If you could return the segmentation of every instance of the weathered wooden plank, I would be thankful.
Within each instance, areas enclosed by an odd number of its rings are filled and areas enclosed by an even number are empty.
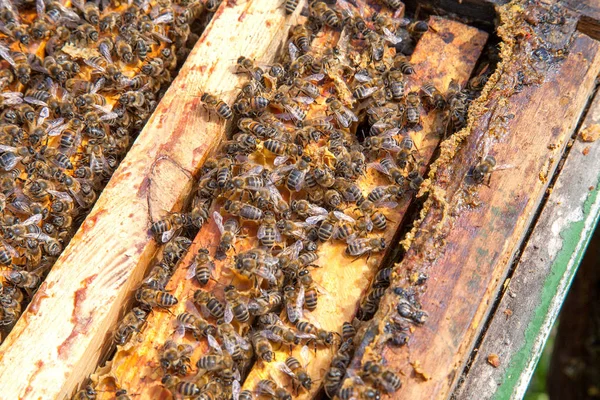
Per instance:
[[[490,306],[504,280],[512,260],[546,189],[548,179],[552,174],[583,109],[600,67],[599,45],[584,34],[574,33],[574,20],[568,17],[561,29],[551,29],[544,23],[529,24],[532,17],[564,12],[560,8],[552,11],[545,6],[515,3],[502,9],[504,26],[499,29],[505,43],[502,49],[503,62],[491,80],[481,99],[472,106],[471,126],[442,144],[441,156],[432,167],[433,180],[428,187],[429,195],[419,220],[405,243],[410,246],[402,262],[396,265],[394,279],[352,362],[349,375],[358,373],[362,363],[371,360],[386,363],[387,367],[406,376],[404,386],[399,393],[402,398],[442,398],[448,396],[469,354]],[[394,290],[399,287],[415,291],[418,301],[430,315],[424,328],[409,327],[409,322],[395,313],[400,297]],[[475,185],[470,176],[472,168],[488,155],[493,155],[499,164],[512,164],[512,170],[494,172],[488,185]],[[382,329],[394,319],[409,332],[408,345],[399,349],[388,347],[386,343],[390,336]],[[425,273],[430,277],[424,286],[412,288],[407,276],[416,272]],[[554,60],[552,54],[559,54],[569,45],[568,57]]]
[[[382,261],[395,249],[391,245],[386,252],[372,255],[368,259],[364,258],[354,259],[345,254],[346,244],[338,241],[329,241],[322,244],[318,251],[319,259],[316,263],[324,266],[312,272],[313,279],[327,292],[320,296],[319,305],[311,314],[313,318],[320,322],[322,329],[340,333],[343,322],[352,320]],[[487,34],[475,28],[456,22],[440,18],[431,18],[430,23],[432,30],[425,34],[419,42],[411,58],[411,62],[415,69],[415,74],[411,75],[406,90],[417,90],[424,83],[430,81],[437,87],[446,89],[452,79],[464,85],[471,73],[487,39]],[[441,113],[431,112],[422,116],[422,130],[411,134],[424,165],[428,164],[444,132],[445,125]],[[290,355],[287,346],[283,346],[275,352],[275,361],[268,363],[256,363],[252,369],[243,386],[244,389],[253,390],[259,380],[278,376],[282,382],[286,382],[286,376],[278,370],[277,362],[283,362]],[[333,349],[326,347],[317,347],[314,352],[311,350],[306,361],[306,372],[315,379],[324,375],[328,368],[335,353]],[[383,236],[387,243],[393,243],[411,201],[407,198],[395,209],[387,210],[388,227]],[[368,170],[366,175],[358,180],[357,184],[365,194],[370,192],[374,187],[385,184],[385,179],[373,170]],[[295,398],[308,399],[317,395],[323,385],[323,381],[313,383],[311,390],[300,390]],[[302,349],[299,347],[292,349],[291,354],[300,359],[304,359],[301,355]]]
[[[164,210],[171,211],[180,209],[192,186],[192,177],[212,149],[219,144],[223,136],[223,123],[214,117],[209,123],[201,109],[199,96],[203,90],[220,94],[225,101],[231,101],[239,80],[227,66],[241,54],[254,58],[266,59],[277,50],[274,46],[287,34],[288,22],[283,13],[272,13],[278,2],[244,2],[236,5],[222,4],[195,47],[182,70],[163,98],[161,103],[69,246],[60,258],[30,306],[0,349],[3,398],[53,398],[65,396],[94,369],[106,348],[109,330],[114,327],[126,301],[130,300],[132,292],[138,285],[157,247],[147,228]]]
[[[600,214],[600,199],[598,195],[600,180],[598,161],[600,157],[600,140],[593,142],[583,142],[580,134],[571,149],[558,178],[549,196],[512,276],[506,283],[501,300],[478,349],[474,360],[455,396],[461,399],[520,398],[524,395],[546,340],[569,288]],[[588,132],[600,129],[600,96],[595,97],[580,132]],[[486,362],[489,354],[497,354],[500,364],[496,369]],[[586,318],[579,314],[577,318]]]
[[[597,0],[564,0],[563,3],[571,10],[580,16],[578,24],[578,29],[582,32],[596,39],[600,39],[600,2]]]

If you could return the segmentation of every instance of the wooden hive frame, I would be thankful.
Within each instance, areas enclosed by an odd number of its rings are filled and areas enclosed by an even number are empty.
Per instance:
[[[427,189],[430,193],[421,218],[406,241],[407,253],[397,268],[392,287],[406,286],[407,271],[426,270],[430,280],[418,299],[429,315],[427,329],[417,328],[406,347],[396,351],[387,347],[381,328],[393,313],[398,300],[392,290],[385,296],[375,320],[364,331],[364,338],[351,366],[357,372],[374,351],[383,355],[389,367],[406,374],[402,396],[438,398],[450,395],[513,259],[582,111],[600,67],[597,43],[575,30],[578,15],[567,15],[566,31],[550,40],[522,22],[544,9],[539,4],[515,4],[502,10],[506,21],[520,21],[504,25],[504,59],[472,113],[469,128],[442,144],[441,156],[433,166]],[[69,394],[97,365],[108,343],[107,336],[158,248],[146,232],[150,221],[158,217],[158,210],[180,210],[191,188],[191,179],[210,151],[214,150],[223,136],[222,122],[206,122],[198,112],[198,87],[226,93],[236,87],[227,68],[240,53],[263,60],[271,60],[291,24],[282,13],[269,13],[267,6],[250,3],[222,6],[139,138],[25,314],[0,349],[0,373],[4,378],[0,386],[7,398],[52,398]],[[500,132],[500,139],[491,148],[497,160],[516,160],[521,174],[495,172],[488,187],[477,188],[475,209],[455,214],[451,195],[465,191],[466,184],[448,179],[450,173],[465,176],[490,147],[484,143],[490,132]],[[561,80],[555,69],[545,81],[529,81],[518,94],[513,90],[518,66],[528,65],[532,48],[539,40],[567,54],[551,66],[563,73],[572,72],[571,81]],[[207,225],[195,241],[182,267],[216,228]],[[354,303],[338,317],[346,321],[354,312],[366,285],[352,294]],[[233,26],[243,32],[254,33],[240,49],[231,34]],[[478,37],[473,29],[440,22],[440,32],[449,29]],[[223,43],[236,43],[226,52],[215,55],[210,47]],[[476,60],[466,59],[461,74],[463,80]],[[380,260],[361,266],[370,277]],[[552,84],[562,88],[553,99],[545,95]],[[185,283],[184,268],[180,267],[173,280]],[[481,36],[471,44],[475,57],[483,40]],[[497,213],[509,208],[508,218],[500,220]],[[551,122],[556,125],[549,136],[542,135]],[[552,114],[561,112],[567,117],[557,122]],[[196,130],[201,120],[206,131],[199,135]],[[481,257],[485,253],[488,261],[483,272]],[[255,368],[250,374],[251,380],[262,372]],[[441,257],[424,250],[437,248]],[[44,331],[44,340],[31,340]],[[544,64],[536,72],[545,77]],[[543,103],[546,112],[535,113]],[[151,317],[160,320],[160,312]],[[10,366],[20,364],[19,371]]]

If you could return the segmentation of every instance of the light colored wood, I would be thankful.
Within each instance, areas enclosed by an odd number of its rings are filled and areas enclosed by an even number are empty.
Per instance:
[[[391,288],[409,286],[406,278],[410,273],[423,272],[429,276],[426,286],[413,288],[421,305],[430,315],[423,328],[414,327],[407,346],[398,349],[386,346],[387,335],[381,330],[386,322],[397,317],[396,308],[398,299],[392,290],[388,290],[354,357],[349,374],[356,373],[363,362],[377,360],[404,377],[404,386],[395,398],[444,398],[449,395],[470,353],[485,317],[502,284],[517,251],[542,198],[550,178],[582,112],[600,67],[599,45],[588,37],[575,32],[573,21],[569,19],[561,32],[554,30],[550,38],[543,35],[551,30],[541,23],[532,28],[522,18],[522,12],[547,16],[548,9],[538,5],[513,4],[502,11],[504,24],[499,31],[506,44],[501,48],[504,60],[491,80],[481,99],[472,106],[472,125],[443,144],[441,156],[432,167],[432,181],[428,187],[429,195],[420,218],[407,241],[410,246],[402,262],[397,264]],[[496,158],[498,165],[510,164],[513,168],[493,173],[489,184],[473,185],[467,176],[472,168],[488,153]],[[550,63],[533,59],[531,48],[537,48],[539,41],[557,51],[568,48],[566,59]],[[519,71],[525,75],[522,88],[517,87]],[[524,29],[530,33],[521,37],[514,34]]]
[[[289,22],[282,10],[274,12],[280,0],[267,2],[241,2],[236,5],[222,4],[195,47],[181,71],[84,223],[56,264],[32,303],[0,349],[0,373],[3,377],[0,388],[4,398],[55,398],[67,395],[92,372],[110,340],[109,334],[144,274],[149,261],[158,247],[148,232],[149,224],[163,212],[179,210],[192,187],[191,178],[207,156],[222,141],[224,124],[213,115],[210,123],[200,104],[200,94],[204,90],[217,94],[231,103],[236,85],[241,81],[228,67],[239,55],[268,60],[287,33]]]
[[[518,399],[523,397],[547,338],[560,309],[600,214],[600,198],[598,194],[600,179],[600,172],[597,161],[600,156],[600,140],[585,142],[581,140],[581,132],[600,129],[600,96],[596,96],[589,110],[586,118],[563,166],[511,277],[503,291],[502,297],[475,353],[475,358],[454,397],[461,399]],[[489,354],[497,354],[501,363],[496,369],[485,361]],[[576,318],[585,318],[584,314]]]
[[[319,259],[316,263],[324,267],[312,271],[313,279],[327,291],[320,296],[318,305],[315,311],[311,312],[313,318],[320,322],[321,328],[329,331],[340,332],[343,322],[352,320],[374,276],[385,258],[395,249],[391,244],[386,252],[356,259],[345,254],[346,244],[338,241],[329,241],[322,244],[318,251]],[[453,78],[463,85],[467,81],[487,39],[486,33],[460,23],[440,18],[431,18],[430,25],[433,29],[426,33],[419,42],[411,59],[415,69],[415,74],[410,76],[406,90],[417,90],[424,82],[431,81],[439,88],[446,89]],[[410,133],[425,165],[429,162],[444,132],[444,124],[440,113],[433,112],[422,116],[422,130]],[[323,384],[322,378],[328,369],[336,349],[319,346],[315,351],[311,348],[305,369],[314,380],[322,379],[314,384],[310,391],[300,390],[295,398],[308,399],[316,396]],[[283,362],[291,354],[285,345],[276,351],[275,361],[269,363],[259,362],[255,364],[243,385],[244,389],[253,390],[259,380],[273,377],[286,384],[291,392],[292,387],[285,375],[278,370],[276,362]],[[383,236],[387,243],[394,243],[397,231],[411,201],[407,199],[397,207],[386,212],[388,219],[388,227]],[[374,170],[369,170],[357,183],[366,196],[374,187],[385,184],[386,180]],[[301,360],[301,348],[297,347],[292,350],[292,355]],[[351,208],[346,213],[351,214]]]

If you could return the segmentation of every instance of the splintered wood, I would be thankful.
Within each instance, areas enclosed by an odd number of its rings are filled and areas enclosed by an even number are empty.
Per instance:
[[[100,197],[91,213],[60,258],[32,303],[0,349],[3,398],[61,398],[71,394],[74,388],[92,372],[110,343],[107,339],[140,282],[157,248],[156,241],[147,233],[150,223],[163,216],[165,212],[180,210],[191,189],[192,178],[207,156],[222,141],[224,122],[214,118],[208,123],[201,107],[200,98],[202,89],[220,94],[224,100],[231,102],[239,79],[221,65],[228,65],[241,54],[266,60],[272,59],[280,43],[287,35],[291,19],[270,11],[278,6],[278,1],[244,2],[234,6],[222,4],[150,120]],[[244,32],[248,39],[240,40],[236,32]]]
[[[435,172],[421,220],[415,225],[407,253],[395,270],[395,277],[363,339],[351,364],[346,385],[353,385],[352,373],[357,374],[368,361],[382,363],[405,377],[401,391],[403,398],[446,398],[460,374],[495,296],[499,291],[516,252],[547,187],[547,182],[539,179],[540,173],[551,176],[576,125],[600,68],[599,44],[588,37],[575,32],[572,18],[562,19],[564,25],[559,35],[555,27],[541,22],[540,15],[549,21],[555,12],[559,21],[564,10],[537,5],[512,4],[502,10],[504,26],[499,31],[507,42],[502,49],[503,60],[481,99],[471,106],[473,118],[470,128],[454,136],[466,140],[459,148],[452,148],[450,141],[432,168]],[[484,184],[476,184],[474,171],[480,171],[483,162],[488,162],[493,155],[497,170],[485,176]],[[390,346],[394,336],[390,326],[410,332],[407,346],[398,349]],[[419,303],[429,315],[424,328],[410,326],[409,321]],[[411,286],[408,276],[418,271],[430,277],[424,288]]]

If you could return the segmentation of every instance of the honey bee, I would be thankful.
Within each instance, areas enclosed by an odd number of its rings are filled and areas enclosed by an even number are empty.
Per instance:
[[[409,24],[406,28],[406,29],[409,33],[415,40],[419,40],[430,28],[427,22],[425,21],[414,21]]]
[[[220,117],[224,119],[228,119],[232,118],[233,113],[230,107],[223,101],[212,95],[208,93],[203,93],[201,96],[201,101],[206,111],[210,114],[210,110],[216,112]]]
[[[180,380],[178,377],[171,375],[166,375],[162,378],[161,382],[173,395],[175,397],[179,395],[185,397],[195,397],[199,395],[201,391],[200,387],[198,387],[195,383]]]
[[[395,57],[392,65],[390,69],[393,71],[393,70],[397,70],[401,71],[403,75],[410,75],[415,73],[413,65],[408,61],[408,60],[405,56],[399,53]]]
[[[281,242],[282,238],[278,228],[277,227],[277,220],[273,212],[269,211],[265,211],[262,218],[261,223],[257,232],[257,237],[262,245],[266,247],[273,247],[277,243]]]
[[[145,97],[143,93],[138,91],[128,91],[124,93],[119,97],[119,103],[128,107],[141,108],[145,103]]]
[[[165,243],[170,240],[173,236],[176,230],[188,225],[189,225],[189,221],[187,215],[183,213],[173,213],[163,219],[152,223],[150,229],[152,233],[156,236],[161,235],[161,242]]]
[[[264,148],[269,151],[277,155],[274,161],[274,166],[279,166],[286,162],[290,157],[298,157],[302,156],[303,152],[302,147],[292,143],[288,143],[275,139],[267,139],[263,144]]]
[[[341,126],[347,128],[354,122],[358,122],[358,117],[350,110],[342,104],[342,102],[333,97],[327,99],[328,108],[329,112],[335,115],[337,123]]]
[[[306,174],[310,168],[311,158],[307,156],[302,156],[296,164],[281,166],[276,169],[271,175],[271,181],[275,183],[281,181],[284,176],[285,178],[285,186],[291,191],[300,191],[304,185]]]
[[[435,109],[444,109],[446,105],[446,102],[444,97],[438,89],[430,82],[428,82],[421,87],[421,98],[426,105]]]
[[[190,361],[190,357],[193,351],[193,347],[191,345],[179,344],[172,340],[167,340],[164,344],[161,353],[159,362],[162,368],[165,373],[172,371],[177,375],[186,375],[188,371]]]
[[[122,22],[121,14],[117,12],[109,12],[104,15],[99,21],[98,25],[101,32],[105,32],[112,31],[116,27],[121,26]]]
[[[308,29],[303,25],[294,25],[290,30],[290,34],[291,38],[290,41],[296,49],[298,49],[304,53],[308,53],[311,48],[311,35]],[[297,68],[303,65],[306,65],[313,60],[309,58],[291,57],[293,62],[297,62],[294,67],[290,68],[292,71],[297,70]]]
[[[224,352],[221,347],[217,341],[212,335],[208,335],[207,337],[210,347],[218,354],[211,354],[202,356],[196,363],[198,369],[206,371],[216,371],[226,369],[230,369],[234,367],[234,363],[231,356],[228,352]]]
[[[478,184],[482,183],[487,176],[488,180],[487,185],[489,186],[490,181],[492,172],[494,171],[512,168],[512,165],[507,165],[497,166],[496,159],[490,155],[486,155],[477,165],[472,168],[468,175],[472,178],[474,182]]]
[[[300,386],[307,390],[311,390],[312,386],[312,379],[298,359],[294,357],[288,357],[285,361],[285,363],[280,363],[278,368],[292,378],[292,380]],[[305,353],[308,351],[308,347],[303,347],[301,354],[305,362],[309,357]]]
[[[346,254],[352,256],[360,256],[366,253],[380,252],[386,249],[386,244],[384,238],[359,238],[350,241],[346,249]]]
[[[0,44],[0,57],[4,58],[9,64],[13,67],[15,76],[21,83],[25,85],[29,82],[31,73],[31,69],[27,57],[24,53],[16,51],[10,51],[10,49],[3,44]]]
[[[275,94],[273,98],[273,103],[283,108],[287,113],[282,116],[288,119],[292,119],[296,121],[296,123],[301,123],[306,117],[307,111],[303,109],[293,100],[287,97],[280,92]]]
[[[406,122],[410,125],[415,125],[420,123],[420,116],[419,107],[421,103],[418,93],[419,92],[413,91],[408,93],[406,97],[406,115],[405,113]]]
[[[372,361],[368,361],[364,363],[362,370],[362,376],[365,381],[368,381],[381,388],[389,394],[394,393],[400,389],[401,385],[401,381],[398,376],[389,370],[382,368],[380,364]]]
[[[289,14],[293,14],[293,13],[297,7],[299,2],[299,0],[286,0],[286,1],[284,6],[286,14],[291,15]]]
[[[256,394],[259,396],[265,396],[269,397],[274,400],[291,400],[292,396],[283,388],[273,381],[268,379],[263,379],[258,382],[256,388]]]
[[[199,315],[192,313],[185,312],[179,314],[176,319],[179,325],[178,329],[180,337],[186,330],[190,330],[196,340],[203,336],[212,335],[216,335],[216,327],[210,324]]]
[[[93,386],[89,385],[83,389],[77,392],[73,395],[72,400],[92,400],[96,399],[97,393]]]
[[[125,315],[119,324],[113,336],[113,340],[115,344],[119,345],[123,345],[130,339],[133,332],[139,332],[145,323],[147,316],[147,312],[135,306],[132,310]]]
[[[206,285],[211,278],[212,271],[214,270],[215,265],[214,261],[210,258],[208,248],[200,248],[194,258],[194,260],[190,266],[187,278],[190,279],[194,276],[202,286]]]
[[[127,64],[131,64],[134,60],[134,56],[132,48],[125,40],[118,38],[114,46],[115,50],[121,61]]]
[[[262,124],[250,118],[241,118],[238,122],[238,128],[243,131],[249,133],[253,134],[261,139],[265,139],[272,138],[276,133],[275,129],[264,124]]]
[[[263,213],[260,209],[250,204],[238,201],[232,200],[227,200],[224,205],[224,209],[229,213],[235,216],[239,216],[243,220],[258,221],[262,219]]]
[[[324,390],[326,394],[329,398],[334,398],[341,386],[345,372],[344,370],[336,367],[331,367],[324,376],[323,380],[323,384]]]
[[[223,318],[225,311],[225,306],[217,299],[210,293],[200,289],[194,292],[194,303],[206,312],[212,316],[217,319]]]
[[[262,331],[254,331],[251,335],[251,340],[254,351],[258,357],[262,360],[266,362],[272,362],[275,356],[275,354],[271,345],[264,332]]]
[[[152,308],[158,307],[161,308],[166,308],[171,307],[177,304],[178,302],[177,298],[165,291],[142,287],[136,291],[136,295],[135,296],[136,300],[145,306]]]
[[[336,12],[328,7],[327,4],[321,1],[313,3],[310,9],[312,15],[326,24],[332,28],[336,29],[341,26],[341,22]]]
[[[404,96],[405,87],[404,74],[401,70],[396,70],[392,69],[384,74],[384,82],[391,92],[393,100],[401,100]]]
[[[9,272],[6,276],[7,281],[14,285],[27,291],[32,291],[38,287],[41,282],[41,275],[42,271],[43,270],[39,269],[32,272],[24,271],[20,271],[14,270]]]
[[[252,316],[257,316],[264,315],[271,312],[275,309],[280,306],[283,300],[281,293],[277,290],[273,290],[265,292],[261,291],[262,295],[258,297],[250,298],[248,305],[248,310]]]
[[[224,316],[225,323],[230,323],[234,318],[241,323],[245,323],[249,321],[250,315],[245,301],[241,299],[241,295],[233,285],[228,285],[224,290],[226,305]]]
[[[303,285],[299,285],[296,287],[289,285],[283,288],[284,299],[286,312],[288,319],[291,323],[295,323],[300,320],[303,314],[302,309],[304,304],[305,296],[305,289]]]

